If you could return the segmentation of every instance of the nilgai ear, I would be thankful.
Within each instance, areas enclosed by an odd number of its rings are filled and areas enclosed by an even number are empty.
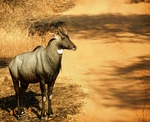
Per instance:
[[[62,28],[64,33],[67,35],[67,29],[66,28]]]
[[[67,35],[67,29],[62,27],[58,27],[58,33],[62,33],[61,34],[63,33]]]

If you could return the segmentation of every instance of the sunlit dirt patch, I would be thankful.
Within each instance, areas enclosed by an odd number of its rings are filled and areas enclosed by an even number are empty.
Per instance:
[[[61,121],[65,122],[72,121],[77,121],[72,117],[75,115],[79,114],[81,111],[84,103],[83,99],[85,95],[82,90],[80,86],[73,83],[67,83],[70,79],[66,77],[60,77],[56,82],[53,92],[52,102],[52,106],[54,114],[52,118],[51,119],[47,119],[47,121],[56,122]],[[17,110],[16,105],[16,99],[14,89],[11,80],[6,80],[2,82],[1,81],[0,96],[0,120],[1,122],[6,121],[14,121],[12,122],[18,121],[16,118],[16,114]],[[42,105],[41,91],[40,90],[39,84],[30,84],[29,87],[24,96],[25,110],[25,115],[22,116],[22,120],[26,121],[26,122],[30,121],[31,122],[33,121],[40,122],[40,113]],[[46,104],[46,108],[47,110],[47,106]]]

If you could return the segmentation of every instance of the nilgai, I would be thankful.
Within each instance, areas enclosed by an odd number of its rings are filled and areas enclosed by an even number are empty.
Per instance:
[[[77,48],[75,44],[70,40],[68,35],[66,29],[59,27],[53,37],[48,43],[46,47],[40,46],[36,47],[33,51],[24,53],[16,56],[9,64],[9,70],[13,81],[14,87],[16,93],[18,110],[17,117],[19,119],[21,119],[22,114],[24,114],[23,95],[26,90],[27,90],[29,83],[40,83],[40,87],[42,95],[42,104],[41,119],[44,119],[46,116],[45,107],[45,103],[47,100],[47,94],[48,96],[48,110],[47,114],[50,118],[53,113],[51,105],[51,101],[53,88],[55,81],[58,75],[61,68],[61,64],[62,54],[64,49],[72,50],[76,50]],[[46,87],[46,83],[48,88],[48,92],[47,93]]]

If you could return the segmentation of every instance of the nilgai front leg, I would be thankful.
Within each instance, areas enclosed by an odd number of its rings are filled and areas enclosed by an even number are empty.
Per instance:
[[[44,80],[43,79],[41,83],[40,81],[40,87],[42,95],[42,108],[41,115],[41,119],[45,119],[46,117],[45,107],[46,99],[46,89]]]
[[[53,86],[49,85],[48,86],[48,117],[51,118],[53,113],[51,103],[52,96]]]

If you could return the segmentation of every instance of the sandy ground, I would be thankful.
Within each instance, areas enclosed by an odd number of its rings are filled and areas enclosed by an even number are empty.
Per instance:
[[[63,63],[64,67],[63,72],[70,74],[83,88],[89,95],[89,97],[85,99],[85,105],[83,109],[83,114],[78,116],[78,121],[89,122],[149,122],[150,120],[150,51],[150,13],[149,4],[142,3],[136,4],[128,4],[128,1],[117,2],[117,0],[106,0],[105,2],[102,0],[95,0],[91,2],[90,0],[84,0],[80,1],[77,1],[77,5],[71,10],[63,13],[74,26],[74,28],[72,31],[72,40],[78,45],[78,49],[75,53],[70,52],[64,53],[64,59]]]

